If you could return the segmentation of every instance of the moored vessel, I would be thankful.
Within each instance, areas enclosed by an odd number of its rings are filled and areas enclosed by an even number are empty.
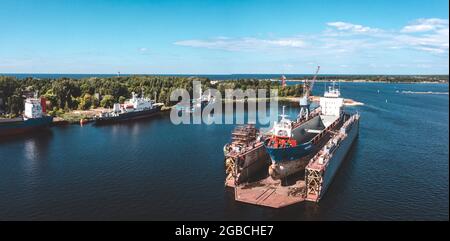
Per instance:
[[[131,100],[127,100],[124,104],[114,103],[112,111],[107,112],[103,112],[98,116],[96,116],[94,120],[96,125],[110,124],[120,122],[139,119],[147,118],[156,114],[160,112],[162,105],[156,103],[148,98],[144,98],[143,96],[139,97],[133,91]]]
[[[0,136],[6,136],[19,134],[42,128],[49,127],[53,120],[53,117],[46,115],[46,98],[37,98],[37,94],[32,98],[26,98],[24,104],[25,109],[23,114],[21,117],[9,119],[0,119]]]
[[[215,101],[215,98],[210,94],[206,94],[201,96],[201,97],[196,99],[192,99],[187,103],[179,102],[181,103],[176,104],[174,108],[178,111],[181,112],[190,113],[194,113],[200,111],[202,111],[206,106],[210,105],[214,105]],[[211,113],[213,113],[215,109],[212,109]]]

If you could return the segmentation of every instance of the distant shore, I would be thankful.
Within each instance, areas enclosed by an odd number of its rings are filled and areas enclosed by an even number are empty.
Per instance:
[[[396,75],[368,74],[364,75],[338,74],[325,74],[319,76],[316,82],[329,82],[329,80],[334,80],[342,82],[369,83],[416,83],[420,84],[443,83],[448,84],[449,82],[448,75],[437,74],[433,75]],[[192,77],[207,78],[214,82],[233,80],[253,79],[271,81],[275,82],[280,80],[279,78],[282,74],[121,74],[120,77],[140,76],[153,76],[176,77]],[[119,77],[117,74],[76,74],[26,73],[0,73],[0,76],[6,76],[15,77],[19,79],[29,78],[44,79],[48,78],[52,79],[67,78],[75,79],[92,78],[108,78]],[[312,74],[286,74],[286,82],[301,82],[305,79],[312,79]]]
[[[268,101],[272,100],[276,98],[280,101],[290,102],[294,103],[298,103],[299,102],[301,97],[264,97],[262,98],[249,98],[236,100],[235,98],[234,100],[228,99],[223,99],[224,104],[225,103],[229,103],[233,102],[234,103],[239,102],[258,101]],[[344,99],[344,105],[347,106],[359,106],[364,105],[364,103],[356,101],[352,99]],[[320,96],[310,96],[310,101],[315,102],[319,102],[319,100]]]
[[[377,81],[361,79],[359,80],[352,80],[338,79],[340,80],[336,80],[336,82],[351,83],[377,83],[396,84],[443,84],[447,84],[450,82],[446,81]],[[324,83],[330,83],[331,81],[322,80],[318,80],[315,82]],[[286,82],[299,82],[303,82],[303,80],[286,80]]]

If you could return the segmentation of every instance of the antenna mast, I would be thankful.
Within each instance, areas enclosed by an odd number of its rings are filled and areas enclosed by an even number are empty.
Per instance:
[[[314,76],[313,77],[313,78],[310,83],[310,84],[307,88],[306,96],[309,97],[311,93],[315,82],[317,78],[318,72],[319,74],[320,66],[317,66],[317,69]]]

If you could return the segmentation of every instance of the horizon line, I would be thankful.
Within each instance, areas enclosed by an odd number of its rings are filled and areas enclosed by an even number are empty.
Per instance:
[[[120,73],[120,75],[150,75],[154,76],[163,75],[183,75],[187,76],[192,75],[190,76],[201,75],[230,75],[228,76],[235,75],[315,75],[312,73],[308,73],[310,74],[304,73],[233,73],[229,74],[219,73]],[[118,73],[50,73],[46,72],[44,73],[36,72],[34,73],[30,72],[26,73],[24,72],[22,73],[0,73],[0,75],[25,75],[30,74],[37,75],[35,74],[44,75],[118,75]],[[448,77],[449,73],[442,74],[438,73],[434,74],[384,74],[380,73],[372,74],[352,74],[348,73],[344,74],[340,73],[324,73],[322,74],[318,74],[318,78],[321,75],[362,75],[371,76],[375,75],[398,76],[439,76],[439,75]]]

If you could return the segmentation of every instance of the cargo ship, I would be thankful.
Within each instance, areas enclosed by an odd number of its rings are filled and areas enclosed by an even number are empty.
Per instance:
[[[264,148],[263,141],[265,137],[259,131],[255,126],[251,124],[238,126],[233,130],[231,142],[224,146],[225,163],[226,175],[227,175],[226,182],[232,178],[235,182],[230,185],[237,185],[249,181],[249,179],[255,176],[260,172],[266,170],[270,164],[270,160],[268,155]]]
[[[320,99],[320,107],[314,111],[316,114],[309,118],[298,123],[291,121],[283,114],[280,121],[276,122],[270,132],[271,136],[263,143],[269,155],[272,163],[269,168],[269,174],[275,179],[280,179],[305,170],[306,166],[311,158],[326,144],[334,132],[335,134],[351,116],[343,111],[343,98],[340,97],[340,91],[333,83]]]
[[[37,98],[37,94],[32,98],[26,98],[24,104],[25,109],[22,117],[15,118],[9,119],[0,119],[0,136],[7,136],[19,134],[42,128],[45,128],[50,126],[54,118],[45,114],[46,110],[46,98]]]
[[[133,91],[131,100],[127,100],[124,104],[114,103],[112,111],[107,112],[103,112],[98,116],[94,117],[94,124],[97,125],[111,124],[121,122],[139,119],[147,118],[156,114],[160,112],[163,104],[157,104],[153,101],[147,98],[139,97]]]

